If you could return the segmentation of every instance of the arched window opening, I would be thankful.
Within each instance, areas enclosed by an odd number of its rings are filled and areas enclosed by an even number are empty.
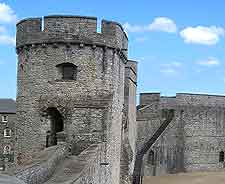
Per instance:
[[[224,155],[225,157],[224,152],[225,151],[221,151],[219,154],[219,162],[224,162],[224,157],[225,159]]]
[[[77,66],[71,63],[64,63],[60,64],[56,66],[58,70],[59,78],[65,80],[76,80],[77,74]]]
[[[152,165],[156,164],[155,163],[155,158],[154,151],[152,150],[150,150],[148,157],[148,163]]]
[[[11,137],[12,132],[11,129],[7,128],[5,129],[4,130],[4,137]]]
[[[57,145],[57,134],[58,132],[62,132],[64,129],[64,125],[62,116],[58,110],[56,109],[58,108],[50,107],[52,108],[48,108],[47,111],[48,118],[50,121],[50,129],[51,130],[47,131],[46,140],[46,147],[53,146],[53,145]]]
[[[4,147],[3,154],[10,154],[11,152],[11,146],[9,145],[5,145]]]

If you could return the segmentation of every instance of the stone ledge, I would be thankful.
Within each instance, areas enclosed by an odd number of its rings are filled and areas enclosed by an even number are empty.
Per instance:
[[[33,184],[33,183],[37,184],[41,184],[48,180],[53,174],[55,170],[58,163],[65,158],[68,153],[68,150],[66,145],[61,145],[52,156],[50,159],[43,163],[39,165],[35,165],[32,167],[26,169],[16,174],[16,177],[23,181],[27,184]]]

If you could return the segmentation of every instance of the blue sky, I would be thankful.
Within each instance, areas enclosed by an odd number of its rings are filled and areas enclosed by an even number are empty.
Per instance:
[[[15,24],[18,20],[29,17],[35,17],[53,14],[85,15],[98,17],[100,19],[106,19],[120,22],[124,27],[129,37],[129,58],[139,60],[138,85],[138,92],[160,92],[164,95],[173,95],[177,92],[208,93],[225,95],[225,0],[190,0],[186,1],[176,0],[141,0],[137,1],[119,0],[110,1],[102,0],[39,0],[35,1],[27,0],[0,0],[0,98],[16,98],[16,66],[17,62],[15,50]]]

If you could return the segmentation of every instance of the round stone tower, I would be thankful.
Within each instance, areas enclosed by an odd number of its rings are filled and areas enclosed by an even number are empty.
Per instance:
[[[128,40],[121,25],[115,22],[102,20],[101,33],[97,33],[97,19],[93,17],[69,16],[47,16],[43,18],[31,18],[20,21],[17,25],[17,43],[16,45],[18,57],[17,102],[16,147],[16,160],[17,164],[21,164],[24,160],[29,159],[31,154],[47,147],[66,142],[68,146],[73,154],[78,154],[91,145],[101,143],[105,143],[105,159],[103,165],[107,165],[110,175],[111,180],[105,183],[119,183],[119,163],[121,143],[121,135],[122,115],[124,99],[124,81],[125,65],[127,61],[127,46]]]

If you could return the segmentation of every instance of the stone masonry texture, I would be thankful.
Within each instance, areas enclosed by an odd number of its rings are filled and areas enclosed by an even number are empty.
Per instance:
[[[224,133],[225,119],[224,117],[225,113],[225,97],[223,96],[204,95],[186,94],[177,94],[176,97],[160,97],[159,93],[147,93],[145,94],[141,94],[141,103],[138,110],[137,116],[138,132],[137,147],[141,146],[153,133],[160,125],[163,119],[162,116],[162,109],[175,109],[175,117],[164,132],[160,136],[144,159],[144,175],[160,175],[170,173],[196,171],[219,170],[224,168],[224,161],[220,162],[220,153],[225,151],[225,131]]]

